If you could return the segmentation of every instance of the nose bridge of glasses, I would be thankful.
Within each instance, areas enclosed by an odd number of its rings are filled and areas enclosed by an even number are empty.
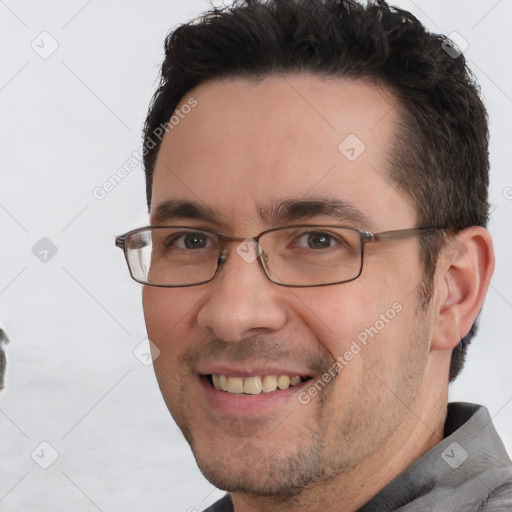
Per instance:
[[[228,244],[233,243],[238,243],[234,251],[248,263],[250,263],[259,257],[264,253],[259,243],[260,234],[254,237],[236,237],[219,234],[219,264],[225,262],[229,255],[227,248]]]

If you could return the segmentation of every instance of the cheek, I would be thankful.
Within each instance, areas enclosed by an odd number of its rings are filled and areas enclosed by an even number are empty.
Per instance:
[[[301,310],[299,314],[309,329],[336,360],[342,359],[342,365],[351,365],[353,372],[377,360],[386,359],[391,365],[398,355],[397,351],[407,335],[404,331],[414,320],[416,303],[414,294],[409,294],[410,288],[402,290],[396,286],[396,279],[379,279],[368,274],[368,280],[362,277],[355,281],[338,286],[321,288],[297,293]]]
[[[148,287],[143,288],[143,307],[148,337],[158,350],[158,354],[153,361],[153,368],[164,399],[175,421],[180,425],[186,423],[183,414],[183,407],[179,405],[186,399],[183,395],[183,386],[191,376],[180,359],[189,347],[191,339],[191,329],[193,328],[192,313],[197,300],[192,300],[189,293],[183,293],[183,290]]]
[[[167,289],[146,286],[143,290],[143,305],[145,321],[149,339],[158,347],[162,354],[180,352],[193,324],[191,321],[192,313],[199,298],[188,293],[184,294],[182,289]]]
[[[300,316],[306,322],[308,327],[335,358],[345,352],[353,339],[367,327],[372,324],[378,319],[386,299],[378,294],[372,293],[364,287],[356,286],[355,282],[337,286],[321,288],[297,293],[301,306]]]

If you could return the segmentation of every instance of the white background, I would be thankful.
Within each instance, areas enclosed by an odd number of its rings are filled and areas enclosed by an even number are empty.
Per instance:
[[[0,87],[1,151],[0,222],[2,236],[0,270],[0,320],[10,337],[6,388],[0,395],[0,510],[6,512],[72,510],[90,511],[201,510],[224,494],[203,479],[186,444],[163,404],[151,367],[144,366],[132,352],[145,338],[140,287],[129,279],[121,251],[114,246],[114,236],[147,223],[143,172],[139,166],[102,200],[95,199],[91,191],[102,184],[140,147],[142,126],[163,54],[163,40],[169,29],[209,8],[206,0],[166,1],[77,0],[36,2],[9,0],[0,2]],[[507,447],[512,453],[512,277],[511,254],[512,212],[511,134],[512,105],[511,38],[512,0],[408,1],[397,2],[417,15],[431,30],[448,34],[457,31],[469,44],[465,53],[477,75],[490,116],[492,144],[491,226],[497,255],[497,266],[482,316],[480,332],[471,347],[466,369],[451,390],[451,399],[486,404]],[[43,263],[31,250],[43,236],[51,240],[58,252]],[[47,31],[60,46],[45,60],[31,48],[32,41],[41,52],[51,49],[52,40],[40,32]],[[54,449],[59,456],[47,470],[38,466],[51,463]]]

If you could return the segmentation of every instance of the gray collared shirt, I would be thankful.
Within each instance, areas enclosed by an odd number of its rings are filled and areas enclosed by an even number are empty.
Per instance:
[[[487,409],[481,406],[465,403],[450,403],[448,407],[448,412],[444,433],[444,440],[414,462],[359,510],[359,512],[389,512],[393,511],[408,512],[512,512],[512,465],[504,446],[495,429]],[[227,495],[203,512],[234,512],[230,496]],[[340,512],[344,511],[341,504]]]

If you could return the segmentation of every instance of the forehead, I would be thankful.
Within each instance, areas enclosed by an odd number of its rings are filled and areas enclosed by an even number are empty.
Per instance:
[[[209,208],[221,222],[249,221],[265,228],[265,220],[255,214],[271,202],[277,203],[286,199],[337,199],[361,212],[367,219],[392,222],[396,213],[405,214],[408,227],[414,220],[414,211],[410,203],[388,177],[387,170],[396,124],[400,118],[398,103],[388,91],[370,82],[305,75],[270,76],[259,81],[237,78],[204,83],[186,95],[176,109],[174,120],[163,140],[155,166],[151,210],[152,222],[160,204],[170,200],[193,201]],[[187,104],[194,108],[183,108]]]

